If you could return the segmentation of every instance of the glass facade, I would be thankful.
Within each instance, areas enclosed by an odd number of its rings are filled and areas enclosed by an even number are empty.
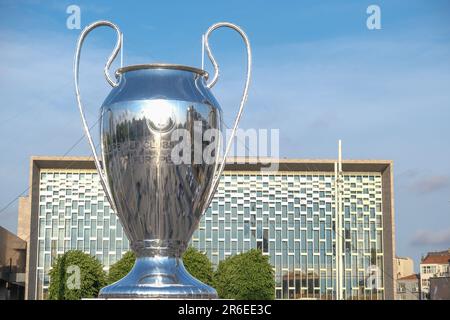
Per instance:
[[[335,233],[334,174],[290,173],[277,173],[243,172],[239,174],[228,172],[222,177],[220,185],[211,206],[207,211],[192,239],[193,246],[206,253],[215,266],[222,260],[230,256],[254,248],[262,250],[263,254],[268,255],[275,272],[276,299],[334,299],[336,294],[335,290],[336,271],[335,246],[337,239],[343,240],[344,282],[344,298],[349,299],[384,299],[383,277],[379,270],[383,270],[382,180],[380,174],[370,174],[366,173],[345,175],[343,190],[343,230],[341,236]],[[376,285],[372,279],[375,275]]]
[[[343,185],[343,230],[341,236],[335,233],[334,178],[333,173],[293,172],[239,172],[227,171],[223,176],[213,202],[201,220],[199,228],[194,234],[191,244],[201,251],[206,253],[214,265],[229,256],[255,248],[268,255],[275,272],[276,299],[331,299],[335,298],[336,274],[335,245],[338,238],[343,242],[343,248],[345,299],[380,299],[384,297],[383,279],[382,274],[374,287],[372,279],[374,270],[383,270],[383,240],[382,179],[380,173],[345,173]],[[115,215],[110,208],[94,170],[41,169],[39,191],[38,245],[37,266],[37,298],[45,298],[49,281],[48,272],[56,256],[68,250],[78,249],[97,257],[106,269],[129,250],[129,244]]]
[[[121,258],[123,254],[129,250],[129,243],[115,214],[111,209],[100,185],[98,175],[92,170],[49,170],[41,169],[40,175],[39,200],[37,274],[37,299],[46,299],[49,282],[48,273],[56,256],[70,250],[80,250],[96,257],[104,265],[104,269],[108,270],[109,266]]]

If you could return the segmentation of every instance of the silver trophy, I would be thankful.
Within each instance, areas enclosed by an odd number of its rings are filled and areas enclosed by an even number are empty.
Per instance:
[[[91,149],[102,186],[111,206],[118,216],[137,258],[134,266],[128,275],[100,291],[99,298],[165,298],[210,299],[217,298],[216,290],[194,278],[186,271],[181,258],[205,210],[209,207],[225,165],[225,160],[233,141],[229,139],[222,157],[220,151],[221,143],[217,136],[209,135],[210,157],[198,157],[199,148],[207,142],[201,138],[209,131],[222,133],[222,111],[211,90],[218,80],[219,68],[210,50],[209,39],[211,32],[222,27],[232,28],[240,34],[245,43],[247,51],[247,70],[246,81],[238,112],[231,133],[233,138],[247,98],[251,74],[251,51],[249,41],[245,33],[236,25],[224,22],[211,25],[204,37],[204,46],[215,70],[214,77],[208,83],[208,72],[192,67],[169,64],[147,64],[122,67],[115,72],[115,80],[109,75],[109,68],[122,46],[122,34],[116,25],[108,21],[97,21],[83,30],[78,40],[74,63],[75,91],[84,129]],[[83,110],[79,88],[79,70],[80,52],[85,38],[94,28],[105,26],[115,29],[118,39],[116,45],[104,68],[104,74],[112,89],[100,109],[100,119],[101,159],[97,154]],[[187,132],[194,141],[178,150],[183,133],[174,140],[174,132]],[[199,136],[201,140],[196,142],[194,136]]]

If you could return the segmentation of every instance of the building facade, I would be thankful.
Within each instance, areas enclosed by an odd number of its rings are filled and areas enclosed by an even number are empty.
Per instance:
[[[344,298],[349,299],[394,299],[395,285],[394,256],[394,220],[392,186],[392,161],[343,161],[344,176],[342,196],[343,234],[337,234],[335,225],[334,176],[334,160],[277,160],[278,170],[262,170],[261,163],[228,163],[210,208],[203,217],[191,241],[193,246],[206,253],[214,265],[229,256],[255,248],[261,249],[264,255],[268,255],[275,272],[276,299],[332,299],[336,297],[336,241],[343,241],[344,285]],[[28,200],[29,206],[19,213],[19,221],[29,221],[29,267],[27,275],[27,299],[45,299],[49,281],[48,274],[54,257],[68,250],[78,249],[96,256],[103,264],[106,270],[129,249],[129,244],[116,217],[110,207],[100,186],[93,162],[88,158],[70,158],[36,157],[31,160],[31,190]]]
[[[395,258],[396,272],[396,279],[404,278],[404,277],[415,274],[414,273],[414,262],[412,258],[408,257],[397,257]]]
[[[430,288],[429,293],[429,299],[432,300],[450,300],[450,275],[446,276],[440,277],[433,277],[429,279]]]
[[[421,289],[422,299],[430,299],[430,278],[450,277],[450,249],[447,250],[436,252],[430,252],[421,260],[420,269],[420,273]]]
[[[411,274],[397,279],[397,300],[420,300],[420,278],[418,274]]]
[[[26,256],[26,241],[20,238],[3,227],[0,227],[0,300],[24,300],[25,284]]]

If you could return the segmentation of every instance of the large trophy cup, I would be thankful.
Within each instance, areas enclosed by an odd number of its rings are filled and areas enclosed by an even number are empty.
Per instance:
[[[225,22],[212,25],[205,34],[204,46],[215,70],[214,76],[209,83],[207,71],[191,67],[169,64],[147,64],[122,67],[115,72],[115,80],[109,75],[109,68],[122,46],[122,34],[116,25],[108,21],[98,21],[85,28],[79,37],[74,63],[75,88],[78,105],[83,125],[94,159],[102,187],[113,209],[118,216],[137,258],[134,267],[124,278],[102,289],[99,298],[158,299],[162,298],[207,299],[218,298],[215,289],[197,280],[186,271],[181,258],[205,210],[209,207],[225,165],[225,159],[233,140],[229,139],[222,157],[220,152],[222,140],[205,133],[212,131],[222,132],[222,110],[210,90],[218,80],[219,70],[209,46],[210,32],[222,27],[232,28],[240,34],[247,48],[247,77],[237,116],[231,134],[233,138],[246,101],[251,73],[251,50],[247,36],[238,26]],[[83,110],[78,83],[80,52],[85,38],[89,32],[100,26],[112,27],[117,33],[117,43],[104,68],[104,74],[112,89],[100,109],[100,135],[101,157],[97,156],[96,149]],[[174,131],[188,133],[192,143],[184,144],[180,151],[173,149],[187,136],[180,134],[174,142]],[[204,136],[210,136],[209,146],[214,149],[207,161],[202,156],[201,147],[208,143]],[[200,162],[198,155],[200,145]]]

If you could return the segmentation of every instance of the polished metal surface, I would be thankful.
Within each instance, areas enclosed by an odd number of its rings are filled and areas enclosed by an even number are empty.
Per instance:
[[[233,124],[231,135],[226,147],[223,159],[219,165],[210,190],[207,201],[206,200],[204,211],[208,208],[213,198],[214,194],[217,189],[221,176],[225,167],[226,158],[231,148],[235,134],[243,112],[244,106],[248,97],[248,92],[250,84],[252,71],[252,54],[250,42],[245,32],[237,25],[227,22],[219,22],[212,25],[207,31],[204,37],[206,50],[209,58],[214,67],[215,72],[212,80],[207,85],[208,88],[212,88],[218,80],[219,76],[219,67],[210,49],[209,40],[210,34],[215,30],[223,27],[232,29],[239,33],[243,40],[246,48],[247,58],[246,79],[237,115]]]
[[[117,34],[117,42],[115,47],[105,66],[104,71],[105,78],[112,87],[116,87],[119,83],[112,80],[109,74],[109,68],[117,55],[122,45],[122,41],[123,37],[122,34],[117,26],[111,22],[107,21],[98,21],[89,25],[83,30],[78,39],[73,68],[74,74],[75,91],[78,109],[81,117],[83,128],[94,158],[94,162],[100,178],[100,182],[111,206],[116,213],[117,211],[112,195],[106,180],[102,165],[97,155],[96,149],[85,117],[79,87],[79,65],[82,46],[87,35],[96,28],[103,26],[109,27],[115,30]]]
[[[144,69],[168,69],[179,70],[190,71],[198,74],[202,76],[207,80],[209,76],[208,77],[208,73],[204,70],[193,67],[181,65],[171,64],[158,63],[154,63],[152,64],[145,64],[133,65],[125,67],[120,68],[115,72],[119,75],[126,72]]]
[[[123,73],[119,86],[113,89],[102,106],[102,144],[105,173],[120,218],[133,250],[140,256],[157,255],[166,255],[179,257],[185,249],[199,222],[215,171],[215,164],[195,163],[174,164],[171,155],[172,150],[177,142],[172,141],[172,132],[176,129],[184,129],[191,133],[199,129],[201,134],[210,128],[221,129],[221,110],[217,102],[206,87],[204,78],[195,73],[182,70],[160,69],[143,69]],[[191,143],[190,153],[194,153],[195,143]]]
[[[217,298],[217,294],[215,290],[191,276],[186,270],[181,259],[170,257],[156,256],[154,257],[142,257],[137,259],[132,271],[119,281],[102,289],[100,297],[117,299],[118,298],[130,298],[137,299],[141,298],[148,299],[158,299],[183,298],[196,299],[213,299]]]
[[[222,131],[222,111],[207,82],[207,73],[199,69],[177,65],[157,64],[130,66],[119,69],[116,73],[117,83],[109,79],[109,66],[120,48],[122,36],[116,25],[106,21],[101,21],[88,26],[82,33],[78,42],[74,66],[77,101],[85,131],[94,156],[102,184],[130,242],[130,247],[138,257],[132,270],[127,276],[115,283],[102,289],[99,298],[217,298],[216,291],[192,277],[184,268],[181,257],[205,210],[208,206],[218,182],[224,159],[220,163],[220,139],[210,142],[215,148],[211,161],[196,158],[200,142],[200,149],[206,145],[202,138],[204,133],[211,129]],[[117,30],[118,42],[105,68],[105,76],[113,88],[100,109],[101,163],[98,157],[84,116],[78,84],[78,74],[80,51],[85,36],[97,26],[107,26]],[[173,139],[174,133],[180,130],[188,133],[192,142],[180,152],[192,155],[187,163],[174,160],[173,151],[180,141]],[[235,28],[246,41],[249,57],[247,80],[234,129],[239,121],[246,98],[250,79],[251,55],[247,37],[239,28],[227,23],[213,25],[206,34],[222,26]],[[215,63],[216,72],[215,77],[217,81],[218,69]],[[209,57],[213,59],[207,44]]]

